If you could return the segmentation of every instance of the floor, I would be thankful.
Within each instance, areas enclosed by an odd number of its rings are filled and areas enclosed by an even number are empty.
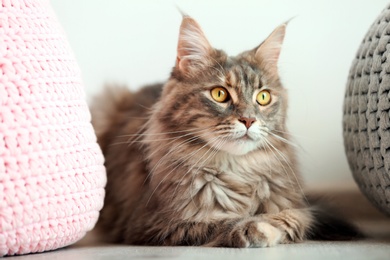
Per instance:
[[[339,259],[356,259],[390,259],[390,239],[384,240],[373,239],[364,241],[352,242],[307,242],[299,244],[280,245],[272,248],[268,248],[254,249],[256,248],[244,249],[212,248],[186,247],[140,247],[111,245],[99,246],[73,247],[45,253],[17,257],[17,260],[104,260],[137,259],[210,259],[217,260],[221,259],[225,260],[234,259],[247,260],[251,259],[262,260],[270,259],[274,260],[281,259],[287,259],[291,260],[296,259],[330,259],[334,260]]]
[[[134,246],[101,244],[93,242],[94,238],[92,233],[85,239],[70,247],[50,252],[14,257],[18,260],[95,260],[146,259],[211,259],[216,260],[221,259],[225,260],[234,259],[246,260],[253,259],[260,260],[273,259],[286,259],[290,260],[297,259],[340,259],[344,260],[349,259],[390,259],[390,218],[386,217],[373,208],[363,196],[357,190],[355,186],[349,186],[341,185],[339,191],[333,185],[332,190],[332,194],[334,198],[334,205],[338,205],[341,213],[356,224],[367,234],[368,238],[359,241],[339,242],[322,242],[308,241],[297,244],[279,245],[272,248],[260,248],[240,249],[218,248],[186,247],[142,247]]]

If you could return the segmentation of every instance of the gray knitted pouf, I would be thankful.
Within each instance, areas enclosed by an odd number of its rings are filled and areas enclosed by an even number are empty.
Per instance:
[[[370,201],[386,214],[390,215],[390,97],[390,6],[383,11],[367,33],[359,49],[350,71],[345,97],[344,106],[343,127],[345,148],[349,164],[358,185],[362,191]]]

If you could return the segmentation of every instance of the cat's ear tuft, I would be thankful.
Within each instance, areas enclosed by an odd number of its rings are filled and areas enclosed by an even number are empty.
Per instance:
[[[268,37],[257,49],[255,53],[255,58],[262,68],[266,70],[269,74],[277,75],[278,72],[277,67],[280,54],[285,34],[287,23],[284,23],[276,28]]]
[[[213,50],[207,39],[204,34],[199,24],[192,18],[187,15],[183,15],[183,19],[181,24],[178,43],[177,52],[176,68],[182,72],[187,73],[195,69],[204,67],[208,65],[210,60],[209,58]]]

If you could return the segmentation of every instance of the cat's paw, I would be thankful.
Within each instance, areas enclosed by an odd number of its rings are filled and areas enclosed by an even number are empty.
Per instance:
[[[282,231],[277,228],[266,222],[251,221],[238,226],[234,229],[232,231],[230,239],[231,239],[231,245],[234,247],[269,247],[274,246],[281,242],[283,235]]]

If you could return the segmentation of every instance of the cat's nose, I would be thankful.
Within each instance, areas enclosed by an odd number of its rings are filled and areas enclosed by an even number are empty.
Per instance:
[[[246,126],[247,129],[249,129],[252,124],[256,121],[256,118],[241,117],[237,120],[242,123]]]

